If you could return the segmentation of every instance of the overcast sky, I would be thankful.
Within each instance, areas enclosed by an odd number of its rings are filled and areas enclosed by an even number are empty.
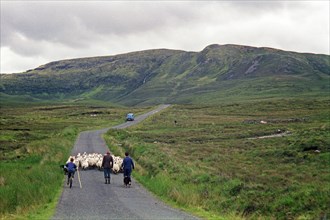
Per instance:
[[[29,1],[1,0],[1,73],[22,72],[52,61],[73,58],[110,55],[142,50],[164,48],[191,51],[200,51],[209,44],[236,44],[263,47],[271,47],[291,51],[330,54],[329,50],[329,11],[330,5],[329,0],[315,1],[300,1],[294,0],[286,1],[153,1],[41,1]]]

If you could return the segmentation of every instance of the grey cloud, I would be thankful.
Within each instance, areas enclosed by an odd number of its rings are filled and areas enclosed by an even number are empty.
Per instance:
[[[179,28],[193,22],[199,22],[200,16],[200,3],[183,3],[178,2],[177,4],[162,2],[103,2],[76,1],[42,2],[5,2],[2,5],[1,33],[2,37],[1,46],[9,46],[15,52],[24,55],[35,55],[43,53],[41,43],[45,41],[55,43],[67,47],[82,49],[105,39],[110,39],[117,35],[123,39],[130,36],[135,36],[142,35],[147,32],[163,32],[174,27]],[[22,36],[25,40],[18,37]]]
[[[250,10],[267,10],[267,11],[271,10],[275,10],[284,8],[286,3],[285,1],[266,1],[268,0],[260,1],[248,1],[242,0],[240,1],[228,1],[227,3],[232,6],[238,9],[243,8],[241,9]]]
[[[61,7],[52,7],[52,4],[49,5],[32,2],[23,3],[20,7],[16,7],[17,2],[8,2],[2,6],[4,19],[1,19],[2,30],[1,33],[4,33],[5,37],[3,41],[4,45],[8,43],[14,43],[15,37],[18,33],[19,34],[33,40],[45,40],[55,42],[67,41],[74,31],[75,33],[79,27],[76,20],[71,14],[64,10],[61,10]],[[69,39],[69,43],[73,43]]]
[[[155,2],[149,1],[151,2],[130,2],[129,4],[124,2],[112,2],[102,7],[102,5],[95,5],[88,7],[87,4],[77,12],[77,15],[89,30],[101,34],[126,35],[142,33],[148,31],[156,31],[171,26],[179,26],[184,25],[187,21],[191,22],[200,19],[198,11],[192,7],[186,8],[188,6],[181,3],[173,4]],[[83,16],[87,14],[89,16]]]
[[[57,59],[84,56],[107,55],[153,48],[163,48],[180,49],[194,51],[200,50],[209,44],[215,43],[222,44],[228,43],[245,44],[253,46],[266,46],[294,50],[326,53],[323,48],[328,47],[329,29],[329,2],[310,1],[61,1],[1,1],[1,48],[5,47],[22,59],[34,57],[40,57],[50,61]],[[10,55],[7,56],[6,65],[10,65]],[[15,63],[14,57],[11,62]],[[35,68],[31,66],[26,69]]]
[[[183,4],[174,5],[172,4],[160,4],[156,2],[133,3],[119,2],[70,2],[61,1],[57,2],[18,2],[5,2],[3,5],[3,18],[1,23],[4,34],[3,45],[13,43],[11,38],[16,34],[14,30],[19,30],[20,34],[25,36],[34,40],[44,40],[80,46],[79,42],[90,41],[97,34],[105,35],[110,34],[116,35],[129,34],[135,34],[146,31],[159,29],[169,25],[179,25],[184,23],[187,19],[190,21],[199,17],[192,12],[185,12]]]

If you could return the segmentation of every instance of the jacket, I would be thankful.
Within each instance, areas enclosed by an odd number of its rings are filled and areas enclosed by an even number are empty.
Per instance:
[[[102,167],[105,168],[112,168],[113,166],[113,159],[111,155],[105,155],[103,158],[102,163]]]
[[[134,169],[134,163],[132,159],[128,156],[126,156],[123,161],[123,169]]]
[[[77,167],[73,162],[68,162],[66,165],[68,171],[71,172],[75,172],[75,171]]]

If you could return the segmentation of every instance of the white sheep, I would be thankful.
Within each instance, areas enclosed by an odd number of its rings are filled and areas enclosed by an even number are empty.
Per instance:
[[[89,166],[88,159],[86,158],[81,161],[81,166],[83,170],[87,169]]]
[[[114,174],[117,174],[120,170],[120,168],[118,164],[114,163],[113,166],[112,170]]]
[[[98,161],[96,163],[96,167],[100,170],[102,167],[102,159],[98,159]]]
[[[95,167],[96,165],[97,159],[95,155],[96,154],[90,154],[88,157],[88,162],[90,167]]]
[[[98,153],[92,153],[88,154],[85,152],[82,154],[78,153],[77,156],[70,156],[68,159],[67,163],[71,161],[69,160],[72,158],[74,158],[74,163],[75,163],[77,167],[81,167],[83,170],[87,169],[91,167],[96,167],[99,169],[103,168],[102,167],[103,155]],[[113,155],[113,166],[112,170],[115,174],[117,173],[122,172],[122,168],[123,158]]]
[[[112,170],[115,174],[122,171],[121,168],[123,160],[123,159],[117,156],[113,156],[113,160],[114,162]]]

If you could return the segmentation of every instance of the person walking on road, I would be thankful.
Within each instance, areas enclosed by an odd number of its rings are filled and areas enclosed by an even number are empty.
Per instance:
[[[128,152],[125,152],[125,157],[122,164],[124,172],[124,183],[127,187],[128,184],[130,187],[131,183],[131,177],[132,169],[134,169],[134,163],[131,157],[130,157]]]
[[[103,158],[102,162],[102,166],[104,170],[105,185],[106,184],[110,184],[110,171],[113,166],[113,160],[112,156],[111,156],[109,151],[108,150],[106,154]]]

